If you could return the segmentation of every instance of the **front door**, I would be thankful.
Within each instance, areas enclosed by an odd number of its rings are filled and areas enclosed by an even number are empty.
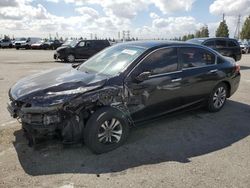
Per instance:
[[[146,120],[173,110],[181,106],[181,84],[182,80],[181,75],[181,71],[179,71],[179,68],[177,52],[177,48],[161,48],[149,54],[145,59],[140,62],[128,76],[125,80],[125,90],[127,93],[128,98],[127,101],[127,105],[132,116],[135,121]],[[138,81],[137,76],[145,73],[149,76],[143,80]]]

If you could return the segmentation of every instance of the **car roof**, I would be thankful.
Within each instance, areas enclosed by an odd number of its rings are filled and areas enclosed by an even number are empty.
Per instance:
[[[85,39],[77,39],[77,40],[75,40],[75,41],[109,41],[105,39],[104,40],[89,40],[89,39],[86,39],[86,40]],[[74,41],[74,40],[73,40]]]
[[[198,44],[200,44],[206,40],[219,40],[217,39],[222,40],[233,40],[238,41],[236,39],[224,37],[215,37],[211,38],[207,37],[202,37],[204,38],[194,38],[187,41],[190,42],[194,42]]]
[[[117,45],[134,46],[140,47],[146,49],[161,47],[174,46],[179,46],[188,45],[186,46],[190,45],[197,46],[197,45],[191,43],[176,41],[169,41],[159,40],[156,40],[152,41],[134,41],[130,42],[118,43]]]

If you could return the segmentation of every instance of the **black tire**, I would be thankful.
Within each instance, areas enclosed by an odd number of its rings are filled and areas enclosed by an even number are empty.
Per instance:
[[[208,111],[211,112],[217,112],[221,110],[226,102],[228,94],[228,88],[226,84],[224,83],[220,83],[214,88],[209,97],[208,102]],[[220,93],[220,91],[221,87],[222,89]],[[218,96],[216,99],[216,95]]]
[[[84,140],[87,147],[94,153],[99,154],[103,153],[108,152],[117,148],[123,144],[126,140],[129,134],[129,126],[127,121],[119,111],[113,108],[109,107],[105,107],[98,110],[93,114],[92,115],[88,121],[84,131]],[[113,124],[115,128],[115,124],[119,123],[119,128],[121,127],[122,132],[120,133],[120,137],[119,141],[114,135],[114,137],[110,136],[110,139],[113,138],[113,142],[112,143],[108,139],[108,143],[106,142],[107,137],[99,135],[105,134],[105,131],[102,133],[99,132],[103,129],[103,126],[109,124],[106,122],[110,122],[110,127],[108,128],[112,127],[112,121],[115,120],[119,120],[113,123]],[[103,139],[104,143],[99,139]]]

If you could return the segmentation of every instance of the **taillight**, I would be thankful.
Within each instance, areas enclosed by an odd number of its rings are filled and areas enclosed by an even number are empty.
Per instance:
[[[235,70],[236,73],[240,73],[240,65],[236,63]]]

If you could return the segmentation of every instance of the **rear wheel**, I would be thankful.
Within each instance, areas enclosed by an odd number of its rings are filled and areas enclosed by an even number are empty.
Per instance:
[[[224,105],[226,101],[228,92],[228,89],[226,85],[227,84],[221,83],[220,84],[216,86],[210,95],[208,102],[208,110],[211,112],[216,112],[221,110]]]
[[[113,150],[118,147],[122,145],[126,140],[128,136],[129,132],[129,128],[127,120],[123,118],[122,114],[117,110],[112,108],[107,107],[96,111],[90,118],[87,123],[86,127],[84,131],[84,140],[87,147],[93,152],[98,154],[107,152]]]

